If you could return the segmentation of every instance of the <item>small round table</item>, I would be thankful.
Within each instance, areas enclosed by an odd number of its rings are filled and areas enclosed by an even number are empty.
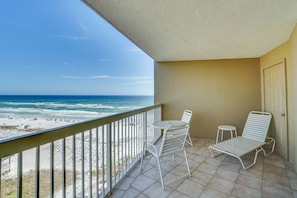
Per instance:
[[[187,125],[187,123],[179,120],[165,120],[161,121],[158,121],[153,123],[153,127],[163,129],[165,129],[172,126],[175,127],[183,126]]]
[[[224,133],[224,131],[229,131],[230,133],[231,138],[233,138],[233,132],[236,138],[237,137],[237,133],[236,128],[235,126],[227,125],[219,125],[217,131],[216,143],[218,143],[219,137],[221,134],[221,141],[223,141]]]

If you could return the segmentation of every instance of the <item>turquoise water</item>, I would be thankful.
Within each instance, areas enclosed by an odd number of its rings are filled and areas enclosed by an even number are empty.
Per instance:
[[[75,120],[85,120],[97,118],[128,111],[148,106],[153,105],[153,96],[74,96],[66,95],[67,96],[56,95],[0,95],[0,117],[10,117],[39,118],[52,119]]]

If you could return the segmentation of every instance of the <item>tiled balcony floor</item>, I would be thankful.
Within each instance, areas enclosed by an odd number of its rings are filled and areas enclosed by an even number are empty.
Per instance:
[[[155,197],[159,198],[166,197],[172,198],[189,197],[231,197],[233,198],[238,197],[242,198],[259,197],[265,198],[278,197],[297,197],[297,175],[288,161],[284,160],[276,153],[264,158],[263,154],[259,154],[256,165],[245,171],[243,169],[238,159],[225,155],[221,155],[213,159],[208,150],[208,146],[214,143],[214,140],[204,139],[192,139],[193,143],[193,148],[187,146],[187,152],[192,177],[181,179],[165,187],[165,191],[162,190],[156,159],[148,154],[145,158],[144,169],[140,174],[139,165],[131,172],[127,178],[116,187],[111,197],[125,197],[129,198],[134,197]],[[175,155],[175,161],[169,160],[161,162],[165,182],[179,175],[186,173],[186,167],[183,155]],[[254,156],[250,155],[243,161],[247,162]]]

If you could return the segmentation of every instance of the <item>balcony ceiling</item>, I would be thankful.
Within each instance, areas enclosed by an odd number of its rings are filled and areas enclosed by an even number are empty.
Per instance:
[[[260,57],[289,39],[291,33],[297,21],[297,0],[226,0],[168,0],[82,0],[106,20],[155,60],[159,62],[168,61],[195,60],[223,59]]]

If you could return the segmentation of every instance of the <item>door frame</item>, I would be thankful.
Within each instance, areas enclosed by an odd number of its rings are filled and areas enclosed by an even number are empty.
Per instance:
[[[260,71],[261,73],[261,102],[262,110],[265,111],[265,85],[264,70],[271,67],[275,66],[279,64],[283,64],[284,68],[284,72],[285,94],[285,103],[286,101],[285,109],[286,119],[285,126],[286,124],[287,144],[287,155],[288,161],[290,154],[289,140],[288,123],[288,103],[287,78],[287,73],[286,60],[285,58],[280,61],[274,62],[276,63],[271,64],[261,67]],[[277,145],[277,142],[276,143]]]

